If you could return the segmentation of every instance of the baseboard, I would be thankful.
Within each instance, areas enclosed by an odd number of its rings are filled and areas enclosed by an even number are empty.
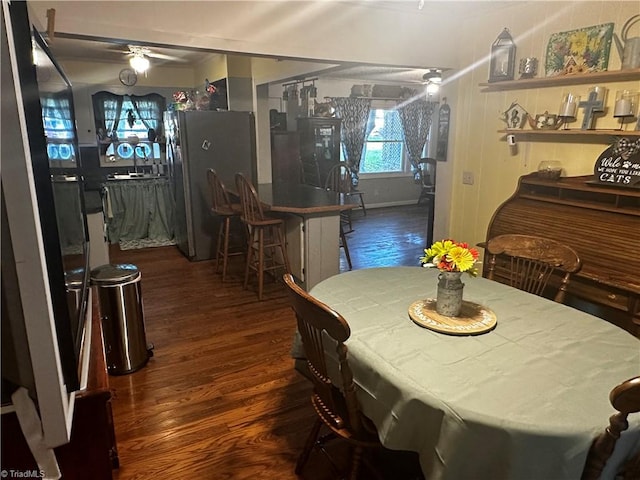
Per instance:
[[[371,209],[389,207],[399,206],[416,205],[416,200],[406,200],[402,201],[385,202],[372,204],[366,203],[367,210]]]

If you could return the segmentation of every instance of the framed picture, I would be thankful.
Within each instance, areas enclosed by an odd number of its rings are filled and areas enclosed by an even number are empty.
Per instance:
[[[446,102],[446,98],[443,98],[443,104],[440,106],[438,114],[438,133],[436,147],[436,159],[439,161],[446,161],[447,159],[448,142],[450,118],[451,111],[449,106]]]
[[[546,52],[545,65],[546,76],[553,76],[594,72],[607,71],[612,39],[614,23],[607,23],[564,32],[552,34],[549,40]]]

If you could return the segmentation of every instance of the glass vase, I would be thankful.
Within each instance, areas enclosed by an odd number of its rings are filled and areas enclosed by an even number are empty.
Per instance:
[[[437,313],[444,316],[453,317],[459,316],[462,306],[462,301],[464,284],[461,280],[462,272],[441,272],[438,277],[436,308]]]

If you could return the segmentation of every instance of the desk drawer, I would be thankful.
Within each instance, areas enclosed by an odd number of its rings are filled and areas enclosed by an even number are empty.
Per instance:
[[[571,294],[597,304],[605,305],[609,307],[629,313],[632,315],[638,313],[639,304],[638,297],[631,292],[579,278],[574,278],[569,285],[568,292]]]

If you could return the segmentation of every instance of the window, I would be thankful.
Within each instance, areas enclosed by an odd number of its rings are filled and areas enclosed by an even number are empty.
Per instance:
[[[399,173],[404,172],[404,142],[400,117],[398,111],[394,109],[371,108],[367,130],[369,132],[363,149],[363,154],[360,167],[360,173]]]
[[[62,94],[43,94],[40,99],[42,108],[43,123],[47,142],[47,153],[50,161],[75,161],[76,154],[73,141],[75,137],[71,113],[71,104],[63,92]]]
[[[165,99],[161,95],[153,94],[142,96],[117,95],[106,92],[99,92],[92,96],[95,117],[96,129],[101,146],[101,154],[112,160],[122,160],[143,161],[161,159],[162,149],[157,140],[161,136],[162,126],[162,113],[165,108]]]

